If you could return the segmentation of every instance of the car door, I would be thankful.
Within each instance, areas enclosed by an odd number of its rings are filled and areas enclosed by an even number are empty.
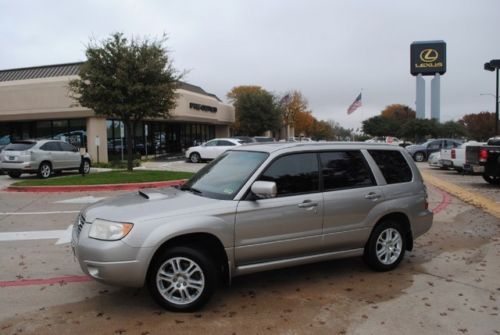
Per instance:
[[[427,147],[427,157],[432,153],[437,152],[441,150],[443,146],[443,140],[437,140],[429,143]]]
[[[50,141],[41,146],[40,149],[46,152],[46,155],[41,159],[45,160],[49,160],[51,162],[52,168],[56,170],[64,168],[64,154],[58,142],[54,141]]]
[[[322,241],[323,197],[319,189],[319,175],[317,153],[297,153],[282,156],[271,162],[257,180],[266,181],[275,181],[277,188],[277,197],[268,199],[248,200],[241,200],[238,205],[235,224],[235,261],[237,266],[270,260],[294,257],[315,253],[321,251]]]
[[[79,150],[74,146],[68,143],[64,142],[59,142],[64,154],[64,168],[72,169],[79,168],[81,164],[81,156]]]
[[[376,183],[372,172],[364,156],[360,150],[337,150],[320,153],[320,159],[324,191],[324,243],[326,251],[338,251],[349,250],[363,247],[370,233],[369,225],[370,215],[375,207],[383,202],[383,192]]]
[[[202,159],[213,159],[217,156],[216,153],[216,148],[218,141],[219,140],[212,140],[207,142],[201,146],[199,152],[201,156]]]

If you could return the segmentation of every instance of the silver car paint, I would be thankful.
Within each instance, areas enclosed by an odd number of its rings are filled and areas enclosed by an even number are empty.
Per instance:
[[[24,151],[9,151],[3,150],[0,154],[0,168],[6,171],[16,170],[25,173],[32,173],[37,172],[39,167],[42,162],[47,161],[51,163],[53,170],[78,169],[81,163],[81,156],[80,152],[59,151],[47,151],[39,149],[48,142],[63,142],[58,140],[37,140],[34,146]],[[83,156],[88,159],[91,159],[89,154],[85,153]],[[7,159],[11,156],[14,160]]]
[[[175,237],[191,233],[206,233],[214,236],[222,243],[227,255],[231,276],[316,261],[360,255],[374,225],[386,214],[396,212],[405,214],[409,219],[414,238],[426,232],[432,224],[432,213],[425,208],[426,194],[421,175],[409,155],[404,149],[386,145],[358,143],[351,144],[339,143],[299,144],[281,144],[249,145],[232,150],[269,152],[269,156],[244,185],[232,200],[219,200],[207,198],[172,188],[159,190],[148,190],[129,194],[94,204],[81,212],[87,222],[79,235],[75,224],[72,244],[82,269],[97,279],[107,283],[139,287],[143,285],[151,259],[162,244]],[[253,183],[272,160],[281,155],[294,152],[313,152],[337,149],[361,149],[372,170],[378,185],[372,187],[260,200],[244,200],[244,196]],[[413,180],[407,183],[387,185],[379,169],[367,153],[366,149],[388,149],[401,151],[412,169]],[[134,224],[132,231],[120,241],[100,241],[88,237],[89,225],[97,218],[122,222],[130,222]],[[306,200],[311,200],[316,206],[298,207]],[[378,196],[364,198],[373,192]]]

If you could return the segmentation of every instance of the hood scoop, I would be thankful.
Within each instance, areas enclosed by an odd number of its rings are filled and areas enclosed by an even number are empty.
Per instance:
[[[154,200],[167,199],[168,197],[168,195],[159,191],[155,190],[139,190],[138,192],[140,196],[141,196],[149,200]]]

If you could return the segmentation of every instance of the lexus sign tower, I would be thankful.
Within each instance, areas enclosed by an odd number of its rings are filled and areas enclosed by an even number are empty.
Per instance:
[[[446,72],[446,43],[443,41],[420,41],[411,43],[411,63],[410,70],[412,75],[416,77],[416,118],[425,119],[425,81],[423,76],[435,76],[431,81],[431,118],[440,121],[440,76]]]

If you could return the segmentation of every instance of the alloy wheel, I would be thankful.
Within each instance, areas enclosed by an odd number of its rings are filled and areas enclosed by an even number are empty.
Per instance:
[[[381,232],[377,240],[376,245],[376,254],[377,258],[382,264],[386,265],[390,265],[397,261],[401,253],[402,249],[402,238],[400,234],[396,229],[392,228],[387,228]]]

